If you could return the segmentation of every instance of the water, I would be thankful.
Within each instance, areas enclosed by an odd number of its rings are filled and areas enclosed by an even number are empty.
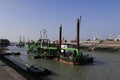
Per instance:
[[[47,68],[53,72],[53,74],[42,79],[45,80],[120,80],[120,53],[114,52],[115,53],[105,52],[85,52],[83,53],[87,53],[93,56],[95,60],[96,61],[92,64],[86,65],[82,65],[76,66],[78,65],[72,65],[65,63],[61,63],[56,60],[51,60],[39,59],[35,59],[29,58],[26,54],[26,48],[8,47],[11,49],[9,50],[16,51],[21,51],[22,55],[20,55],[18,59],[22,61],[20,62],[24,61],[24,63],[28,63],[30,65],[34,65],[38,67],[40,66],[46,68]]]

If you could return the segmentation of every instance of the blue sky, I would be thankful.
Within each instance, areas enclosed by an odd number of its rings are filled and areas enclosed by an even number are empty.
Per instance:
[[[17,41],[19,40],[19,36],[25,36],[26,40],[30,39],[35,40],[39,39],[40,35],[40,31],[43,29],[45,29],[47,30],[48,38],[52,39],[53,40],[58,39],[58,28],[61,23],[63,27],[63,37],[68,40],[75,39],[76,37],[76,19],[80,17],[80,15],[82,15],[81,28],[80,33],[80,37],[82,40],[90,38],[91,40],[93,37],[97,37],[101,39],[105,39],[109,37],[110,36],[114,38],[116,38],[119,33],[120,35],[120,1],[118,0],[0,0],[0,37],[9,39],[11,41]]]

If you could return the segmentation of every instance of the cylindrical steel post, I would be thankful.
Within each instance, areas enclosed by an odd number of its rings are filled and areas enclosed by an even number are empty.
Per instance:
[[[62,25],[60,25],[59,30],[59,49],[61,53],[61,49],[62,39]]]
[[[77,48],[79,51],[80,47],[80,24],[82,16],[80,16],[80,19],[77,19]]]
[[[58,61],[60,61],[61,48],[62,41],[61,43],[62,39],[62,25],[60,25],[59,30],[59,40],[58,53]]]
[[[79,51],[79,19],[77,19],[77,48]]]

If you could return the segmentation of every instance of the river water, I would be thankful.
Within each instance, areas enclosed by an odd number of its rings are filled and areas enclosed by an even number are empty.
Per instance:
[[[33,59],[28,57],[26,53],[27,52],[27,48],[20,48],[14,47],[10,47],[8,48],[12,51],[18,51],[22,53],[22,55],[20,55],[20,56],[15,59],[17,59],[22,60],[20,61],[26,63],[30,65],[34,65],[38,67],[43,67],[48,69],[52,71],[53,72],[52,75],[48,76],[42,79],[45,80],[120,80],[120,53],[118,52],[111,53],[109,52],[84,52],[82,53],[89,54],[94,57],[94,61],[95,60],[93,64],[83,65],[73,65],[65,63],[59,62],[56,60],[37,59]]]

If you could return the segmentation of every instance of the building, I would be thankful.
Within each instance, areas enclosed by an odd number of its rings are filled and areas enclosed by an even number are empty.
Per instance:
[[[114,38],[115,41],[120,41],[120,33],[115,40]]]
[[[7,39],[0,39],[0,47],[6,47],[10,45],[10,41]]]

